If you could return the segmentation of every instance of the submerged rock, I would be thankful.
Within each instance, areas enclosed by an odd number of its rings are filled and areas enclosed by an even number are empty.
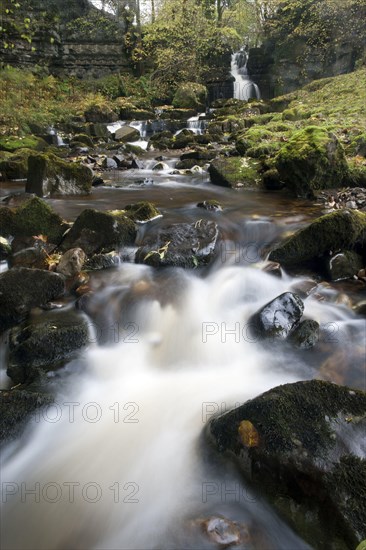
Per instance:
[[[32,308],[46,303],[59,297],[63,294],[65,289],[64,280],[60,275],[42,270],[22,268],[14,268],[4,273],[0,274],[0,332],[1,332],[19,323],[25,319]]]
[[[279,386],[233,410],[212,420],[208,427],[208,436],[219,452],[235,458],[245,477],[265,495],[279,512],[299,534],[311,545],[322,550],[333,548],[344,550],[356,547],[366,536],[366,393],[325,382],[314,380]],[[250,422],[258,435],[257,445],[249,445],[240,435],[242,424]]]
[[[52,370],[68,359],[78,350],[87,345],[89,338],[89,330],[88,323],[85,317],[73,311],[67,310],[47,312],[11,330],[9,337],[9,356],[7,374],[15,383],[23,383],[37,377],[40,369],[47,371]]]
[[[86,209],[80,214],[67,234],[61,246],[63,250],[80,247],[87,255],[102,251],[107,252],[120,247],[133,244],[136,236],[136,232],[135,225],[132,220],[127,217],[124,211],[119,210],[102,212],[92,209]]]
[[[290,292],[286,292],[265,305],[250,318],[249,322],[253,335],[261,339],[285,339],[301,319],[304,309],[304,304],[299,296]]]
[[[28,175],[26,187],[27,192],[34,193],[41,197],[51,195],[67,195],[90,194],[92,186],[93,172],[88,166],[76,163],[68,162],[52,154],[40,154],[30,156],[28,160]]]
[[[198,222],[190,224],[185,223],[172,225],[161,229],[156,237],[147,236],[142,245],[137,251],[135,259],[136,263],[144,263],[155,267],[162,266],[172,266],[188,268],[193,268],[206,265],[213,259],[219,233],[218,227],[216,223],[205,220],[199,220]]]
[[[284,265],[294,265],[318,258],[332,251],[345,250],[353,248],[358,244],[364,244],[366,241],[366,213],[344,210],[322,216],[313,222],[307,227],[298,231],[270,253],[269,259],[280,263]]]
[[[206,200],[197,204],[197,207],[202,208],[208,211],[222,211],[222,207],[218,201],[211,199],[210,200]]]

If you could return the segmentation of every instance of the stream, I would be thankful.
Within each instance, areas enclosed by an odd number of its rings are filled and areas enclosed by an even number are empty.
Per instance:
[[[314,350],[300,351],[287,346],[265,347],[250,336],[246,328],[251,315],[279,294],[306,286],[311,278],[310,273],[284,274],[281,279],[262,270],[269,246],[323,213],[322,205],[287,197],[285,193],[226,189],[211,185],[207,171],[193,175],[170,175],[178,158],[164,153],[169,170],[153,171],[155,153],[147,152],[141,170],[104,172],[105,185],[94,189],[90,196],[49,199],[51,206],[66,219],[73,221],[84,208],[117,209],[138,201],[150,200],[164,216],[140,227],[138,238],[169,223],[190,222],[205,218],[217,221],[222,235],[221,249],[211,267],[192,271],[175,268],[157,269],[132,263],[134,249],[121,252],[125,260],[118,268],[92,273],[90,283],[94,293],[88,306],[91,313],[90,344],[81,356],[53,376],[58,390],[56,404],[35,415],[21,439],[8,445],[2,454],[3,509],[2,514],[2,546],[3,550],[159,549],[209,549],[218,547],[192,527],[196,519],[221,515],[248,525],[251,537],[241,548],[257,550],[304,550],[308,547],[250,487],[246,485],[233,466],[217,459],[206,447],[201,433],[213,415],[227,410],[278,385],[299,380],[321,378],[360,387],[362,383],[362,349],[365,343],[365,325],[343,297],[357,295],[357,288],[348,282],[321,286],[305,300],[305,316],[320,322],[322,340]],[[197,203],[211,198],[220,201],[223,212],[210,212],[196,207]],[[1,195],[24,189],[24,182],[3,184]],[[194,119],[191,127],[200,131],[199,120]],[[4,349],[0,353],[3,372],[5,368]],[[337,354],[344,358],[341,368],[337,363]]]

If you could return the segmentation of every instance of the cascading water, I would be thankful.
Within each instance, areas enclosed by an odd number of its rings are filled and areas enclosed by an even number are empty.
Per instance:
[[[205,113],[203,113],[196,116],[189,118],[187,122],[187,128],[195,132],[195,133],[199,135],[203,134],[207,126],[207,121],[203,118],[205,117]]]
[[[232,54],[231,63],[231,75],[235,78],[234,87],[234,98],[247,101],[252,98],[261,99],[260,91],[258,85],[253,82],[249,76],[247,67],[248,59],[248,53],[243,47],[240,51]]]

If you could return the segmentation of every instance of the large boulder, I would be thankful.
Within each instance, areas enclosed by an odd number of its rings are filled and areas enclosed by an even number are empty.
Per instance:
[[[67,228],[66,224],[58,214],[43,200],[37,197],[24,201],[16,210],[6,207],[0,208],[0,233],[4,236],[20,236],[29,237],[39,235],[45,236],[49,242],[57,244],[60,242],[63,234]]]
[[[132,142],[136,141],[140,139],[140,133],[137,129],[127,125],[120,127],[114,134],[114,138],[116,141],[127,142]]]
[[[315,190],[338,187],[342,185],[348,173],[348,167],[343,147],[335,135],[323,128],[313,126],[309,126],[295,133],[281,149],[276,158],[276,165],[281,179],[297,196],[309,198],[313,198]]]
[[[235,459],[245,477],[261,492],[267,497],[277,510],[289,523],[312,547],[322,550],[333,548],[344,550],[355,548],[366,536],[366,393],[330,383],[314,380],[277,387],[225,414],[212,419],[208,427],[209,438],[220,452]]]
[[[193,268],[206,265],[212,260],[215,254],[216,246],[219,233],[218,227],[216,223],[206,220],[200,220],[195,223],[190,224],[186,223],[176,224],[166,227],[161,228],[156,236],[147,236],[138,250],[135,259],[136,263],[144,263],[155,267],[166,266],[171,266],[187,268]]]
[[[27,192],[34,193],[41,197],[55,194],[60,195],[84,195],[91,192],[93,175],[92,171],[88,166],[77,163],[68,162],[52,154],[31,155],[28,160],[28,175],[26,187]]]
[[[243,187],[248,188],[256,188],[261,185],[262,179],[259,173],[261,166],[259,161],[243,157],[230,157],[226,158],[222,157],[215,160],[210,164],[209,171],[211,182],[216,185],[233,188],[239,188]]]
[[[64,251],[73,248],[81,248],[88,255],[98,252],[106,252],[126,246],[132,245],[136,237],[136,230],[134,222],[129,218],[123,210],[119,210],[103,212],[92,209],[85,209],[78,217],[62,243],[61,247]]]
[[[0,274],[0,333],[24,320],[27,316],[32,308],[46,303],[59,297],[64,293],[65,287],[63,276],[50,272],[36,269],[20,268],[14,268],[4,273]]]
[[[207,97],[207,88],[202,85],[197,83],[187,82],[179,86],[176,91],[173,100],[173,106],[177,108],[190,109],[202,110],[205,108]]]
[[[7,374],[15,383],[23,383],[37,377],[40,371],[46,371],[53,370],[68,360],[79,350],[88,344],[89,338],[89,329],[87,319],[75,311],[63,310],[49,312],[39,315],[23,324],[12,329],[9,336],[9,354]]]
[[[281,244],[270,253],[269,258],[271,261],[278,262],[284,265],[297,265],[323,256],[331,251],[345,250],[353,248],[357,245],[363,245],[366,241],[366,213],[349,210],[342,210],[322,216],[313,222],[307,227],[298,231]]]

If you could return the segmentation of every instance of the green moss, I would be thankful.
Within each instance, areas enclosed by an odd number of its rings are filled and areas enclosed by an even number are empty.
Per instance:
[[[46,149],[48,145],[43,139],[35,136],[31,136],[19,137],[9,136],[11,137],[0,137],[0,150],[11,152],[24,148],[31,149],[38,151],[42,151]]]
[[[260,162],[244,157],[232,157],[228,158],[220,158],[213,161],[209,168],[211,182],[217,185],[234,188],[239,187],[255,188],[261,185],[262,177],[261,179],[260,172],[262,167]]]
[[[15,234],[15,211],[8,207],[2,206],[0,209],[0,235],[4,237],[8,237]]]
[[[41,235],[47,236],[49,241],[56,244],[60,242],[62,236],[66,228],[64,222],[60,216],[54,212],[50,206],[42,199],[36,197],[28,200],[16,209],[14,219],[13,234],[16,235],[28,236]]]
[[[276,166],[284,182],[298,196],[310,197],[314,196],[314,190],[340,186],[349,172],[343,148],[335,135],[330,133],[327,129],[315,126],[309,126],[294,133],[290,139],[280,150],[276,159]]]
[[[94,145],[92,140],[89,135],[83,134],[77,134],[73,136],[73,138],[70,144],[75,144],[73,143],[78,142],[89,147],[93,147]]]
[[[136,222],[145,222],[155,218],[161,216],[161,214],[157,208],[151,203],[147,201],[142,201],[137,203],[128,205],[124,208],[127,217],[131,219]]]
[[[299,231],[270,253],[269,259],[273,261],[279,262],[284,265],[293,265],[300,264],[324,255],[330,251],[337,252],[338,250],[351,249],[358,243],[366,243],[366,213],[355,211],[344,210],[325,215],[312,222],[309,226]]]
[[[207,96],[207,88],[202,85],[197,83],[187,82],[188,83],[181,84],[176,91],[173,100],[173,106],[177,108],[197,109],[201,109],[205,107]]]

